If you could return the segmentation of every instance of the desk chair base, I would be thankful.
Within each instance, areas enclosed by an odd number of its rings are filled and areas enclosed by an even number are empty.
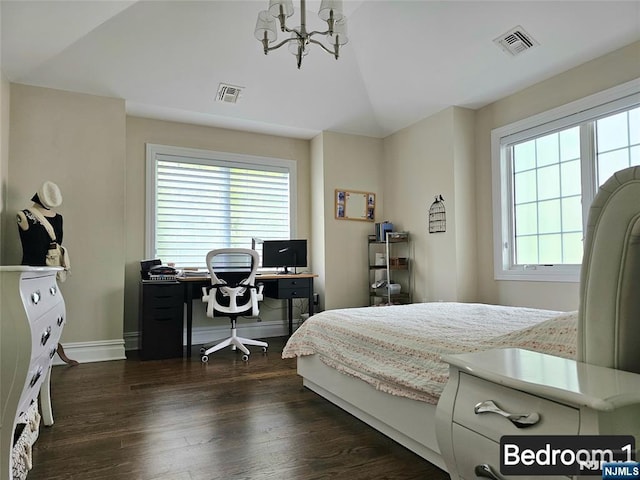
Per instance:
[[[266,352],[268,347],[268,343],[263,341],[255,340],[237,336],[236,329],[234,324],[231,330],[231,337],[230,337],[215,345],[207,348],[203,346],[200,351],[201,355],[201,361],[206,364],[209,360],[208,355],[216,351],[218,351],[228,346],[231,346],[233,350],[240,349],[243,353],[242,360],[246,362],[249,359],[250,351],[245,345],[261,346],[263,351]]]

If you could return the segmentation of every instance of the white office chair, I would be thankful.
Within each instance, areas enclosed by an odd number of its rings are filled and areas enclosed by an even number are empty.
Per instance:
[[[262,292],[263,285],[256,286],[255,279],[259,262],[259,256],[255,250],[240,248],[224,248],[210,251],[206,257],[207,267],[211,276],[211,286],[203,287],[202,301],[207,303],[207,316],[213,318],[216,312],[230,318],[231,322],[231,337],[210,347],[202,347],[200,351],[202,362],[208,362],[208,355],[230,345],[233,350],[238,349],[243,352],[242,361],[248,361],[250,352],[246,345],[260,346],[265,353],[268,347],[266,342],[239,337],[236,333],[236,321],[238,316],[245,314],[257,316],[259,312],[258,304],[263,298]]]

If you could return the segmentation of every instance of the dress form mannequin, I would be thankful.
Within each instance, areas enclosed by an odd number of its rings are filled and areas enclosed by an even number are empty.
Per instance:
[[[26,208],[17,213],[17,223],[23,251],[22,265],[41,266],[46,266],[46,255],[51,242],[51,238],[42,223]],[[62,243],[63,231],[62,232],[63,221],[62,216],[53,209],[59,206],[62,202],[62,196],[58,186],[52,182],[46,181],[32,198],[33,204],[30,208],[39,211],[53,227],[58,245]],[[78,362],[67,357],[60,342],[57,348],[57,353],[64,362],[76,366]]]

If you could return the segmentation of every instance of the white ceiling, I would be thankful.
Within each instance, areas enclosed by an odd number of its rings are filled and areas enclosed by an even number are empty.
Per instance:
[[[640,1],[457,1],[345,0],[350,40],[337,60],[317,48],[304,58],[301,71],[285,46],[264,56],[260,43],[252,36],[258,11],[266,9],[269,1],[112,1],[25,1],[0,1],[1,28],[1,67],[5,76],[13,82],[125,99],[128,114],[304,138],[310,138],[324,130],[379,137],[385,136],[452,105],[477,108],[640,39]],[[516,26],[522,26],[540,45],[518,56],[510,58],[492,40]],[[245,87],[237,105],[218,103],[214,101],[219,82]],[[308,1],[307,25],[318,30],[324,27],[316,14],[319,2]]]

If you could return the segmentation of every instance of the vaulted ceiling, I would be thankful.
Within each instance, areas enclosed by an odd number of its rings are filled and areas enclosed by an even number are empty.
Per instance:
[[[452,105],[477,108],[640,39],[640,1],[454,1],[346,0],[343,6],[349,22],[349,40],[338,61],[316,47],[304,58],[301,70],[285,46],[265,56],[253,32],[258,11],[267,9],[269,1],[171,1],[0,1],[1,28],[1,69],[11,82],[120,98],[125,100],[128,114],[310,139],[325,130],[379,137],[385,136]],[[517,56],[507,55],[493,40],[518,26],[539,44]],[[215,102],[220,82],[243,87],[237,104]],[[307,24],[317,31],[324,26],[317,16],[319,2],[308,1]],[[298,19],[299,2],[294,2]]]

